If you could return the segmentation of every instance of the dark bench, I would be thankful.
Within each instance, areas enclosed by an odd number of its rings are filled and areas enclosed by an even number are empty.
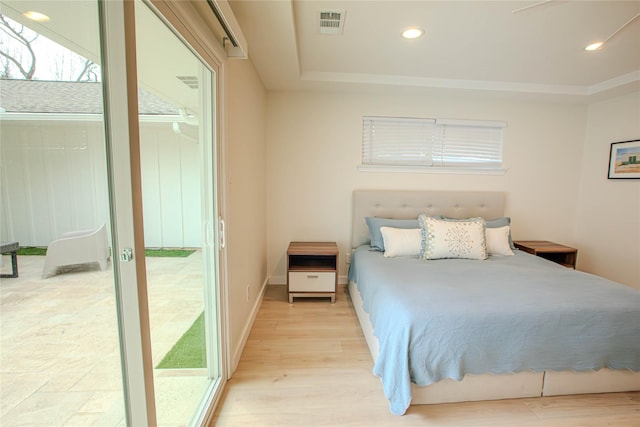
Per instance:
[[[12,270],[12,274],[0,274],[0,278],[14,278],[18,277],[17,251],[19,247],[19,242],[10,242],[8,243],[0,243],[0,254],[10,253],[11,255]]]

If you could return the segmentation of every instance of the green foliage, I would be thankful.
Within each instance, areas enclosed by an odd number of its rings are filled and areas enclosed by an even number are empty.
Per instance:
[[[206,368],[206,353],[205,338],[204,313],[201,313],[191,326],[176,343],[157,366],[158,369],[174,369],[197,368]]]
[[[27,256],[44,256],[46,253],[47,248],[37,247],[20,247],[17,252],[18,255]]]
[[[195,250],[175,249],[145,249],[145,255],[148,257],[187,257],[196,251]]]
[[[145,249],[145,255],[148,257],[187,257],[196,251],[195,250],[177,249]],[[46,255],[47,247],[20,247],[17,252],[18,255],[29,256],[42,256]]]

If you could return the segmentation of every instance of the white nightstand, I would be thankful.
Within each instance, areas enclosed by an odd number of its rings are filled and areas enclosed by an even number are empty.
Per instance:
[[[336,242],[290,242],[287,252],[287,283],[289,303],[293,303],[293,297],[330,297],[331,303],[335,303],[337,285],[338,249]]]

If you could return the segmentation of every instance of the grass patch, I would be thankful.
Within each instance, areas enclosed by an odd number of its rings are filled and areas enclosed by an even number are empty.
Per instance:
[[[205,340],[204,313],[201,313],[191,326],[174,345],[170,351],[165,356],[156,368],[161,369],[206,368],[206,351]]]
[[[33,256],[42,256],[46,255],[46,251],[47,249],[45,246],[44,248],[40,247],[20,247],[17,251],[17,255],[22,255],[22,256],[26,255]]]
[[[145,256],[150,257],[187,257],[196,251],[195,250],[179,249],[145,249]],[[17,252],[18,255],[27,256],[42,256],[46,255],[47,247],[20,247]]]
[[[187,257],[196,251],[195,250],[177,249],[145,249],[145,255],[148,257]]]

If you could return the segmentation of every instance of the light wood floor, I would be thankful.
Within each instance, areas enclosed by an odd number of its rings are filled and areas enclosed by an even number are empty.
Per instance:
[[[401,417],[390,414],[379,380],[371,374],[373,364],[346,290],[342,287],[336,303],[331,305],[327,299],[308,300],[297,299],[293,305],[288,304],[284,286],[269,286],[237,370],[229,382],[212,424],[216,426],[457,426],[545,426],[549,427],[594,426],[640,427],[640,392],[556,397],[417,406],[413,406]]]

